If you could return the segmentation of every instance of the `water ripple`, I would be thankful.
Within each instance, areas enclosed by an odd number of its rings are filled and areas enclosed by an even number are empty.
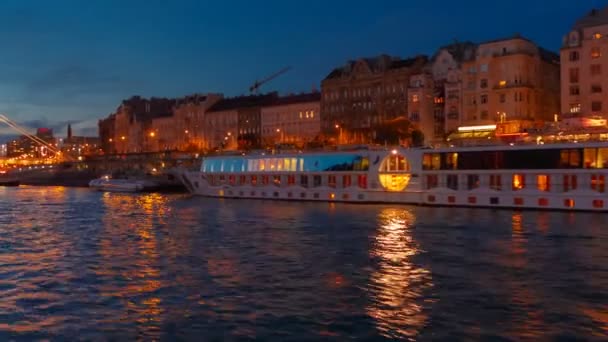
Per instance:
[[[608,335],[608,236],[606,215],[389,206],[217,200],[178,195],[98,193],[84,189],[21,187],[17,189],[0,188],[0,318],[0,340],[64,339],[71,340],[208,340],[259,339],[263,340],[432,339],[494,340],[601,339]]]

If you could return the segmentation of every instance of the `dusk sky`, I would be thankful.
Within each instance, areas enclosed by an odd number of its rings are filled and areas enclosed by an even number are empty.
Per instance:
[[[75,134],[96,134],[96,121],[114,111],[122,99],[135,95],[167,97],[177,97],[198,92],[220,92],[228,96],[246,94],[252,83],[288,65],[291,70],[262,87],[260,91],[298,92],[320,87],[320,82],[332,69],[351,59],[385,53],[402,57],[420,54],[433,54],[437,48],[455,40],[476,42],[512,36],[518,32],[545,47],[558,52],[563,34],[568,32],[574,21],[592,8],[608,6],[608,0],[535,0],[487,1],[475,0],[453,1],[405,1],[311,0],[304,2],[278,1],[137,1],[133,0],[73,1],[45,1],[5,0],[0,3],[0,39],[3,48],[0,57],[0,112],[29,127],[46,126],[54,128],[63,137],[66,121],[74,122]],[[0,135],[9,133],[8,129],[0,127]]]

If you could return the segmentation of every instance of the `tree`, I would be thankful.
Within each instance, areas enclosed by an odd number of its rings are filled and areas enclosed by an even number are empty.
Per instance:
[[[386,121],[376,127],[376,131],[375,142],[379,144],[383,144],[396,145],[400,144],[400,141],[406,139],[410,139],[413,126],[411,122],[407,118],[403,117],[399,117],[392,120]]]
[[[424,134],[418,129],[414,129],[413,131],[412,129],[411,136],[412,146],[415,147],[420,147],[424,145]]]

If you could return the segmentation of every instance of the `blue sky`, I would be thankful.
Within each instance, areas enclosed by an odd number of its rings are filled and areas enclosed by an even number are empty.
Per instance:
[[[608,0],[446,1],[409,1],[309,0],[305,2],[287,1],[213,1],[107,0],[91,1],[59,0],[51,1],[5,0],[0,3],[0,111],[28,127],[50,126],[63,136],[66,123],[73,122],[77,134],[94,134],[97,120],[115,110],[121,100],[132,95],[175,97],[197,92],[221,92],[229,96],[245,94],[252,82],[289,65],[291,70],[263,87],[262,91],[297,92],[319,88],[321,79],[335,67],[355,58],[386,53],[403,57],[418,54],[431,54],[440,46],[456,40],[484,41],[520,33],[547,48],[558,52],[562,36],[570,29],[573,22],[592,8],[608,6]],[[0,126],[0,135],[10,133]]]

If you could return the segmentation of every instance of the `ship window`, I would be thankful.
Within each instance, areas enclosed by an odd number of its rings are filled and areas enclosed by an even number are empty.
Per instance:
[[[438,186],[438,175],[434,174],[430,174],[426,176],[426,189],[430,189],[437,188]]]
[[[598,168],[608,168],[608,148],[599,148],[598,151],[596,164]]]
[[[285,158],[283,161],[284,172],[285,171],[292,171],[291,168],[291,159],[289,158]]]
[[[458,175],[447,175],[447,187],[450,189],[454,190],[458,190]]]
[[[262,184],[264,185],[268,185],[269,183],[269,176],[267,175],[262,175]]]
[[[566,168],[577,168],[581,167],[581,159],[580,150],[576,149],[567,149],[565,150],[561,150],[560,158],[561,162],[561,167]]]
[[[457,169],[458,163],[458,153],[446,153],[445,156],[445,169]]]
[[[563,187],[565,193],[571,189],[573,190],[577,189],[577,176],[575,175],[564,175],[563,180]]]
[[[395,154],[391,154],[385,158],[382,163],[379,170],[381,172],[405,171],[409,171],[409,166],[405,157]]]
[[[604,202],[603,200],[595,199],[597,200],[593,200],[593,207],[596,208],[603,208],[604,206]]]
[[[295,175],[288,175],[287,178],[287,182],[289,186],[291,186],[295,185]]]
[[[284,163],[283,165],[284,159],[280,158],[281,159],[276,159],[276,170],[279,171],[283,171],[283,169]]]
[[[550,191],[550,179],[549,175],[543,174],[539,174],[541,175],[537,175],[537,186],[538,190],[543,191]]]
[[[489,201],[491,203],[489,204],[495,205],[499,204],[499,198],[497,197],[490,197]]]
[[[469,174],[471,175],[467,175],[467,186],[469,190],[471,190],[479,187],[479,175],[473,174]]]
[[[597,168],[597,149],[595,148],[585,148],[583,153],[584,157],[584,168]]]
[[[236,183],[236,176],[234,175],[229,175],[229,184],[231,185],[235,185]]]
[[[301,175],[300,178],[300,185],[305,188],[309,187],[308,186],[308,176],[306,175]]]
[[[351,175],[344,175],[343,178],[343,187],[346,188],[351,186]]]
[[[573,199],[568,199],[564,200],[564,206],[568,208],[573,208],[575,205],[575,203]]]
[[[501,175],[490,175],[490,188],[498,191],[502,190],[502,182]]]
[[[441,167],[441,154],[439,153],[425,153],[423,156],[423,169],[426,170],[439,170]]]
[[[281,176],[278,175],[273,177],[273,184],[276,186],[280,186],[281,184]]]
[[[524,188],[525,188],[525,176],[522,174],[514,174],[512,177],[512,190],[520,190]]]
[[[605,191],[605,176],[603,175],[591,175],[591,189],[599,192],[604,193]]]
[[[358,178],[358,187],[363,189],[367,189],[367,176],[365,175],[359,175]]]
[[[334,188],[336,187],[336,176],[334,175],[328,175],[328,186]]]
[[[247,177],[245,175],[241,175],[240,177],[239,175],[239,181],[240,185],[243,185],[247,183]]]
[[[380,183],[385,190],[390,191],[401,191],[406,188],[409,183],[411,175],[407,174],[380,174],[379,177]]]
[[[257,176],[253,175],[251,177],[251,185],[253,186],[257,185]]]
[[[320,175],[314,175],[313,178],[313,187],[320,187],[322,183],[322,179]]]

